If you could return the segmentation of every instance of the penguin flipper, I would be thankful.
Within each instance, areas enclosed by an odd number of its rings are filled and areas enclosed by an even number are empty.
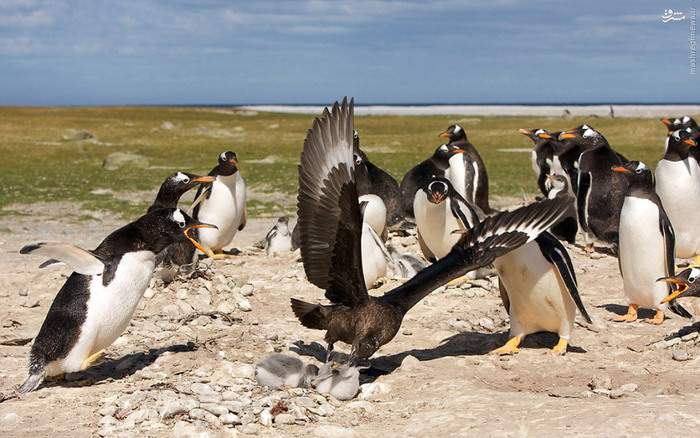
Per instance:
[[[57,261],[64,263],[72,267],[75,272],[84,275],[93,275],[100,274],[105,270],[105,265],[103,261],[91,252],[70,244],[57,242],[37,242],[24,246],[20,251],[21,254],[34,254],[46,256],[52,259],[40,265],[43,267],[53,264]]]
[[[244,208],[243,214],[241,220],[241,221],[238,227],[238,231],[240,231],[244,229],[247,224],[247,209]]]
[[[505,286],[499,277],[499,291],[500,297],[507,313],[510,315],[510,301],[507,290]]]
[[[20,394],[25,394],[32,391],[38,387],[43,381],[44,377],[43,372],[38,374],[30,374],[28,378],[25,381],[17,390]]]
[[[592,324],[592,320],[586,310],[584,306],[578,291],[577,282],[572,262],[566,250],[557,239],[547,232],[543,232],[536,239],[542,253],[548,261],[554,265],[557,270],[559,275],[582,316],[587,323]]]
[[[425,243],[421,235],[420,230],[417,230],[417,234],[419,246],[425,258],[430,261],[435,261],[436,257],[435,256]]]
[[[590,229],[587,221],[587,203],[588,193],[590,189],[590,174],[582,171],[580,171],[578,175],[578,186],[576,194],[577,208],[578,218],[580,226],[583,232],[586,232]]]

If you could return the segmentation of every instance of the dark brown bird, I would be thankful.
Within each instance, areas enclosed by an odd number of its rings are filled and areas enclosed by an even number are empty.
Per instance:
[[[362,217],[358,203],[353,160],[353,102],[345,99],[340,107],[336,101],[330,112],[325,108],[322,119],[315,119],[306,137],[299,166],[298,223],[302,259],[308,280],[325,291],[325,297],[332,303],[328,305],[315,304],[292,298],[291,302],[294,313],[305,327],[327,331],[325,338],[330,353],[335,342],[341,341],[352,346],[350,357],[351,364],[370,357],[383,345],[393,339],[399,329],[405,313],[436,288],[470,271],[491,263],[494,259],[531,240],[554,223],[567,208],[567,203],[560,200],[548,200],[488,218],[471,229],[467,230],[451,252],[434,264],[420,272],[409,281],[380,297],[373,297],[368,294],[363,277],[361,245]]]

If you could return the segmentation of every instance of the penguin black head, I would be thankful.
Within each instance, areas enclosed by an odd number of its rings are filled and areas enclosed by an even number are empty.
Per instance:
[[[433,157],[439,160],[447,161],[453,156],[458,153],[464,153],[465,151],[451,144],[445,144],[438,147],[435,151]]]
[[[700,281],[696,281],[700,276],[700,269],[696,268],[688,268],[673,276],[659,278],[657,281],[663,281],[675,284],[678,286],[677,290],[672,293],[661,302],[665,303],[677,298],[682,297],[694,296],[696,297],[700,296]]]
[[[681,119],[675,118],[663,118],[665,119],[661,119],[661,121],[667,128],[669,132],[670,133],[681,128]]]
[[[231,175],[237,172],[237,165],[238,161],[236,153],[231,151],[224,151],[219,156],[218,175],[226,176]]]
[[[449,180],[445,178],[439,177],[433,177],[426,185],[423,190],[426,194],[427,198],[429,202],[435,204],[439,204],[447,198],[454,189]]]
[[[467,135],[463,128],[459,125],[451,125],[443,132],[438,137],[448,137],[450,142],[453,142],[460,139],[467,140]]]
[[[202,183],[213,182],[216,178],[209,176],[201,176],[183,172],[177,172],[172,174],[162,183],[154,203],[149,207],[148,212],[152,211],[158,208],[175,208],[181,196],[186,192],[197,185]]]
[[[645,163],[637,161],[631,161],[612,167],[611,170],[615,172],[620,172],[629,182],[630,186],[636,183],[647,183],[652,184],[653,179],[651,170]]]
[[[684,129],[680,129],[670,132],[669,133],[666,139],[666,150],[670,147],[682,150],[686,150],[690,147],[697,146],[697,142],[692,139],[692,132],[691,128],[686,128]]]
[[[201,245],[189,235],[190,230],[198,228],[218,228],[214,225],[208,224],[200,222],[194,219],[181,210],[176,208],[161,208],[148,213],[135,221],[134,224],[141,232],[145,237],[144,241],[148,242],[149,248],[152,252],[158,253],[173,243],[185,242],[189,241],[196,247],[201,250]]]
[[[569,140],[573,144],[581,146],[586,150],[607,144],[605,137],[589,125],[584,124],[576,128],[561,132],[558,138],[561,141]]]
[[[355,130],[353,130],[353,146],[355,149],[359,148],[360,142],[359,133]]]

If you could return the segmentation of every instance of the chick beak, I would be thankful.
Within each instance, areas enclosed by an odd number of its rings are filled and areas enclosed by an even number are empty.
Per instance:
[[[203,223],[199,223],[186,228],[183,232],[187,239],[199,250],[204,253],[208,252],[193,238],[189,235],[189,231],[193,229],[200,228],[207,228],[218,229],[218,227],[212,224]]]

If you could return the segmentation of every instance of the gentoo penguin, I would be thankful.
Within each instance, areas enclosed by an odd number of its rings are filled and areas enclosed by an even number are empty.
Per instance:
[[[578,218],[587,251],[592,251],[594,238],[615,245],[618,239],[618,232],[619,216],[627,185],[627,180],[617,172],[610,172],[610,168],[624,163],[624,157],[612,149],[604,136],[590,127],[582,132],[577,130],[563,134],[559,138],[568,138],[585,145],[578,161],[578,184],[576,196]]]
[[[554,157],[553,136],[544,129],[534,129],[530,130],[524,129],[519,129],[518,132],[529,137],[534,143],[531,155],[531,163],[537,179],[537,185],[541,192],[548,197],[547,180],[547,175],[553,174],[552,167]]]
[[[546,185],[549,199],[560,197],[567,199],[569,203],[569,207],[567,211],[562,217],[558,223],[551,227],[548,231],[558,239],[566,241],[571,244],[575,243],[576,236],[578,229],[578,224],[576,214],[575,198],[570,195],[567,178],[562,175],[548,175],[546,177]]]
[[[675,241],[673,229],[654,187],[651,170],[642,162],[632,161],[627,163],[613,167],[612,171],[621,175],[627,180],[628,185],[620,215],[619,232],[619,266],[623,281],[625,296],[629,306],[628,313],[612,319],[617,322],[631,322],[637,320],[637,310],[639,306],[656,310],[656,315],[647,321],[654,324],[662,324],[666,307],[662,302],[672,291],[669,284],[655,281],[661,277],[668,277],[675,271],[674,254]],[[676,313],[685,317],[692,317],[680,304],[673,302],[670,308]]]
[[[255,377],[258,384],[262,386],[275,387],[285,386],[309,388],[313,379],[317,376],[319,369],[315,364],[306,364],[298,358],[282,354],[273,354],[260,361],[255,367]]]
[[[439,176],[445,176],[445,172],[450,166],[450,159],[457,154],[463,154],[464,151],[453,145],[446,144],[438,147],[432,156],[410,169],[404,176],[400,184],[402,203],[404,207],[406,216],[410,217],[414,217],[413,204],[416,192],[422,188],[432,177]],[[459,165],[464,169],[463,161],[459,161]]]
[[[355,158],[357,185],[359,195],[373,194],[379,196],[385,204],[387,211],[387,226],[393,226],[403,219],[405,215],[398,182],[392,176],[382,169],[371,162],[367,156],[360,148],[360,141],[359,134],[355,130],[353,147]]]
[[[278,220],[274,227],[268,232],[265,238],[265,243],[264,247],[267,255],[276,254],[280,254],[292,251],[292,236],[288,226],[289,218],[286,216],[282,216]]]
[[[494,260],[499,279],[499,286],[502,298],[510,319],[509,339],[507,343],[492,352],[501,355],[517,353],[519,345],[526,335],[542,331],[553,332],[559,334],[559,341],[547,354],[564,355],[573,329],[576,308],[588,323],[592,322],[580,298],[573,266],[567,251],[560,242],[549,233],[544,232],[534,240],[513,251]]]
[[[200,176],[185,172],[177,172],[172,174],[164,180],[160,187],[153,204],[148,208],[147,213],[159,208],[177,208],[180,199],[182,195],[191,189],[202,183],[211,183],[216,179],[211,176]]]
[[[682,118],[668,119],[662,119],[661,121],[667,126],[669,133],[673,132],[680,129],[690,129],[691,138],[696,142],[700,142],[700,128],[697,123],[694,119],[686,115]]]
[[[447,255],[460,238],[460,234],[452,233],[456,230],[473,228],[474,224],[484,219],[485,215],[479,207],[467,201],[457,192],[452,184],[448,179],[441,177],[436,177],[431,179],[416,193],[414,201],[414,211],[417,227],[417,234],[420,247],[426,259],[433,262]]]
[[[359,390],[359,377],[361,369],[368,368],[368,365],[352,365],[347,361],[336,362],[335,360],[330,360],[320,367],[318,374],[314,380],[315,387],[318,392],[322,394],[329,394],[339,400],[349,400],[355,397]]]
[[[29,377],[19,388],[19,393],[26,393],[35,389],[45,377],[83,370],[87,368],[118,338],[128,325],[139,301],[148,286],[154,270],[156,254],[172,243],[189,241],[196,244],[187,233],[198,227],[212,227],[191,218],[180,210],[171,208],[155,210],[111,233],[91,252],[66,243],[41,242],[28,245],[19,250],[23,254],[38,254],[58,260],[71,266],[74,270],[56,296],[31,349],[30,358]]]
[[[205,183],[210,183],[214,181],[214,177],[208,176],[200,176],[185,172],[177,172],[170,175],[161,185],[154,201],[152,205],[148,208],[147,213],[159,208],[177,208],[179,200],[183,194],[200,184]],[[190,265],[194,260],[194,247],[188,242],[182,243],[175,243],[169,246],[156,257],[156,266],[162,266],[163,268],[159,274],[161,278],[172,280],[177,273],[179,267]]]
[[[305,327],[327,331],[325,337],[330,352],[337,341],[352,345],[349,362],[352,367],[360,360],[369,358],[383,345],[392,340],[400,328],[404,315],[415,305],[437,287],[472,270],[488,265],[495,258],[533,239],[558,219],[567,206],[559,200],[547,200],[518,209],[487,218],[465,233],[447,256],[419,272],[416,276],[394,289],[380,296],[372,296],[368,294],[362,274],[361,238],[363,222],[356,189],[352,148],[353,122],[353,101],[344,100],[341,106],[336,102],[330,111],[326,108],[321,119],[315,119],[305,139],[299,166],[298,223],[302,259],[307,278],[311,283],[324,290],[330,304],[319,304],[292,298],[291,303],[294,314]]]
[[[494,212],[489,203],[489,188],[488,177],[485,165],[480,155],[476,149],[468,140],[465,130],[459,125],[451,125],[443,132],[438,137],[448,137],[450,144],[455,146],[464,151],[462,158],[467,169],[465,173],[466,193],[462,196],[469,201],[474,203],[488,215]],[[456,188],[459,185],[456,177],[448,176]],[[451,163],[458,158],[451,159]]]
[[[208,174],[216,179],[211,183],[202,184],[197,193],[192,217],[200,221],[216,225],[219,229],[200,229],[198,239],[208,256],[226,257],[222,249],[231,243],[236,233],[244,228],[247,222],[246,201],[246,188],[245,183],[238,170],[238,160],[235,152],[227,151],[219,154],[219,164]]]
[[[679,258],[689,258],[694,257],[693,266],[700,266],[700,235],[697,228],[697,219],[700,214],[700,166],[696,152],[696,142],[690,138],[691,134],[689,129],[681,129],[672,132],[667,136],[665,146],[665,154],[657,164],[655,171],[656,182],[655,189],[662,203],[674,230],[675,238],[675,256]]]
[[[369,224],[384,243],[388,236],[388,225],[387,227],[388,210],[382,198],[373,194],[363,194],[365,195],[360,195],[358,199],[361,205],[364,204],[363,216],[363,220]]]
[[[678,298],[691,297],[689,296],[700,297],[700,281],[697,281],[700,276],[700,269],[695,267],[685,269],[675,275],[660,278],[656,281],[664,281],[672,283],[677,286],[677,290],[672,293],[663,299],[662,303],[667,303]]]

